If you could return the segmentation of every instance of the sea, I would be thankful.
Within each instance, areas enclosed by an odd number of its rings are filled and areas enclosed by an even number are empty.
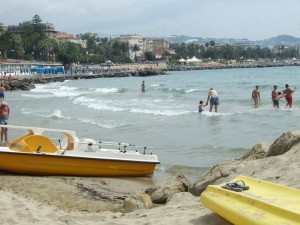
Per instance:
[[[171,71],[163,75],[144,77],[103,78],[91,79],[69,80],[62,82],[35,85],[34,89],[27,91],[20,91],[6,92],[6,98],[11,110],[9,125],[16,125],[75,130],[79,138],[91,138],[101,141],[113,141],[151,147],[154,154],[157,154],[160,162],[150,179],[157,180],[178,173],[182,173],[192,181],[196,180],[203,173],[217,164],[240,157],[247,152],[257,143],[264,141],[271,144],[283,133],[299,129],[300,113],[300,90],[293,93],[293,108],[287,108],[285,98],[281,99],[279,109],[274,109],[271,100],[271,94],[274,84],[278,85],[278,90],[283,90],[286,84],[300,89],[300,67],[291,67],[216,69],[189,71]],[[205,102],[210,88],[217,90],[220,100],[219,113],[209,112],[209,106],[205,107],[202,113],[197,112],[200,99]],[[257,84],[260,88],[261,98],[259,106],[255,109],[251,94]],[[146,91],[141,92],[141,81],[145,81]]]

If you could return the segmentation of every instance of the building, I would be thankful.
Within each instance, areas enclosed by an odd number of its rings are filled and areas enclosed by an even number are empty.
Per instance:
[[[11,33],[18,34],[20,34],[24,32],[23,29],[24,26],[29,25],[33,25],[32,21],[25,21],[27,22],[23,22],[22,25],[10,25],[7,27],[7,31]],[[53,25],[54,24],[48,23],[42,23],[40,24],[42,28],[42,29],[48,37],[53,37],[58,33],[55,29]]]
[[[74,35],[70,34],[62,33],[60,33],[55,36],[55,40],[60,44],[69,43],[73,43],[81,45],[84,48],[86,48],[86,41],[76,37]]]
[[[232,45],[234,48],[242,50],[253,49],[258,49],[259,47],[259,45],[257,45],[250,43],[236,43]]]
[[[116,38],[114,38],[114,41],[125,42],[129,44],[129,57],[132,61],[133,60],[137,58],[140,58],[144,56],[145,47],[144,38],[136,34],[127,34],[125,35],[120,35],[120,37]],[[138,51],[134,51],[134,47],[137,46],[139,50]]]
[[[277,45],[273,47],[272,52],[275,54],[282,54],[288,51],[289,49],[289,47],[284,45]]]
[[[153,43],[153,51],[157,59],[161,59],[163,55],[164,52],[167,52],[171,54],[175,54],[175,52],[172,48],[171,50],[170,47],[169,43],[166,39],[162,38],[158,38],[156,39],[152,39]]]

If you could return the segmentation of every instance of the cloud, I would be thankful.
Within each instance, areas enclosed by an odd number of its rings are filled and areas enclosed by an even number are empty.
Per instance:
[[[135,33],[144,36],[164,36],[172,34],[179,34],[188,35],[196,37],[219,37],[246,38],[255,40],[267,38],[281,34],[288,34],[300,37],[300,15],[298,11],[300,4],[299,0],[289,0],[289,4],[282,0],[266,0],[262,1],[256,0],[249,1],[227,0],[154,0],[150,1],[130,0],[103,0],[99,1],[91,0],[29,0],[25,1],[17,0],[12,1],[0,0],[0,22],[9,25],[17,24],[22,21],[31,20],[35,14],[39,15],[44,22],[49,22],[53,24],[57,30],[74,34],[88,32],[92,32],[114,34]]]

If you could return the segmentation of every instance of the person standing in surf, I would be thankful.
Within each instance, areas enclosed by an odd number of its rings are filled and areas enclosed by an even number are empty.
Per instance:
[[[273,103],[273,106],[274,108],[278,108],[279,106],[278,94],[277,89],[277,85],[274,85],[274,89],[272,90],[271,95]]]
[[[252,98],[254,101],[255,108],[259,107],[258,106],[258,102],[260,101],[260,92],[259,87],[257,84],[256,87],[253,91],[252,94]]]
[[[285,86],[286,88],[283,92],[283,93],[285,96],[285,98],[287,102],[286,106],[289,106],[290,109],[292,106],[292,100],[293,102],[292,97],[292,93],[296,90],[296,86],[293,91],[292,89],[291,89],[287,83]]]
[[[204,103],[202,102],[204,101],[199,101],[198,109],[199,113],[200,113],[204,111],[203,107],[205,107]]]
[[[217,112],[218,112],[219,99],[218,96],[217,91],[212,88],[209,91],[207,99],[206,105],[208,105],[208,101],[210,101],[210,107],[209,111],[212,112],[213,107],[216,113]]]
[[[4,100],[5,94],[4,95],[5,89],[3,86],[3,84],[1,84],[0,87],[0,98],[1,104]]]
[[[2,125],[6,125],[8,124],[7,121],[9,117],[10,111],[10,109],[7,103],[8,102],[3,101],[0,106],[0,124]],[[1,142],[3,141],[3,137],[7,143],[8,139],[8,128],[4,127],[1,127]]]
[[[145,87],[146,89],[145,85],[145,81],[143,81],[141,85],[141,88],[142,92],[145,92]]]

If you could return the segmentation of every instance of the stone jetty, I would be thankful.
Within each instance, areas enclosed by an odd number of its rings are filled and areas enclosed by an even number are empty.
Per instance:
[[[30,90],[35,88],[35,84],[42,84],[56,82],[62,82],[66,80],[92,79],[100,78],[125,77],[133,76],[137,77],[141,77],[159,75],[165,75],[167,72],[160,70],[154,70],[156,69],[151,70],[146,70],[121,71],[110,72],[98,74],[76,73],[78,74],[61,74],[53,75],[55,74],[47,75],[41,75],[39,74],[19,76],[2,78],[2,82],[5,89],[9,91],[22,90]]]

